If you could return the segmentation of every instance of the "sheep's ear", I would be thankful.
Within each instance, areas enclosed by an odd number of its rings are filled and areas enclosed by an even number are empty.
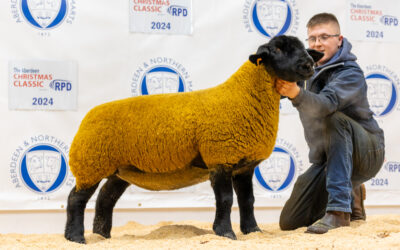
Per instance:
[[[267,58],[269,56],[270,52],[268,47],[264,45],[259,47],[256,53],[249,56],[249,59],[253,64],[258,65],[263,62],[263,60]]]
[[[324,53],[318,51],[313,49],[307,49],[308,54],[311,56],[314,61],[314,62],[318,62],[324,55]]]

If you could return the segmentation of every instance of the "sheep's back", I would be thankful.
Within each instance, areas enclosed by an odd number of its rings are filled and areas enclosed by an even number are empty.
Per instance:
[[[189,97],[193,93],[181,93],[177,94],[169,94],[134,97],[97,106],[89,112],[83,120],[71,146],[70,153],[70,162],[71,170],[77,179],[81,179],[93,183],[114,173],[118,167],[132,165],[145,172],[154,173],[163,173],[173,171],[187,167],[196,156],[198,151],[195,139],[195,132],[197,111],[200,107],[195,97]]]
[[[131,128],[127,133],[128,142],[127,143],[132,148],[127,148],[128,153],[131,157],[129,163],[135,166],[144,172],[153,173],[162,173],[179,170],[189,166],[191,161],[195,158],[198,153],[197,144],[195,137],[198,113],[201,108],[199,103],[193,93],[180,93],[178,94],[172,94],[152,96],[149,98],[144,97],[140,102],[140,106],[135,107],[136,111],[129,114],[132,118],[126,119],[126,126]]]

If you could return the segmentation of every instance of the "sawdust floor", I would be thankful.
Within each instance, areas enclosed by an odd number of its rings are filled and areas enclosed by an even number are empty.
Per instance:
[[[83,245],[66,241],[62,234],[33,234],[29,235],[17,234],[0,234],[0,249],[139,249],[143,250],[152,249],[247,249],[253,250],[258,249],[366,249],[400,249],[400,214],[398,215],[381,215],[369,216],[366,222],[352,222],[350,226],[336,229],[322,235],[304,234],[305,228],[300,228],[293,231],[281,231],[277,223],[259,225],[263,232],[244,235],[240,232],[238,223],[233,226],[239,240],[235,241],[216,236],[212,230],[212,223],[193,221],[171,222],[161,222],[155,225],[142,225],[131,221],[124,226],[112,228],[112,239],[105,239],[100,236],[89,231],[85,233],[87,244]]]

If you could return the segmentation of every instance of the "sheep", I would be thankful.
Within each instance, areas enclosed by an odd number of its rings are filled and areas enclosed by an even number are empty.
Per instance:
[[[212,88],[190,92],[133,97],[100,105],[91,110],[84,118],[70,148],[69,160],[70,168],[76,179],[76,185],[71,191],[68,197],[65,239],[80,243],[85,243],[83,221],[86,204],[103,178],[108,178],[97,196],[93,232],[109,238],[112,225],[112,213],[114,205],[129,185],[133,184],[151,190],[173,190],[210,180],[216,198],[216,213],[213,229],[217,235],[237,239],[231,225],[230,215],[233,199],[233,187],[237,195],[240,213],[240,229],[244,234],[260,231],[254,216],[252,180],[254,168],[271,154],[275,143],[278,126],[280,96],[273,87],[276,77],[289,81],[297,81],[308,79],[314,73],[313,63],[321,58],[321,53],[305,49],[303,44],[295,37],[287,36],[278,36],[263,45],[224,83]]]

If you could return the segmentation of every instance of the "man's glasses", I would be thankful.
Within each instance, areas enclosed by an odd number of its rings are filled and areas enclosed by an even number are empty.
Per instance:
[[[314,44],[317,40],[318,38],[318,41],[322,43],[327,41],[328,39],[332,37],[337,37],[341,35],[339,34],[330,35],[326,34],[322,34],[324,35],[320,35],[316,37],[315,36],[311,36],[306,39],[305,40],[311,44]]]

